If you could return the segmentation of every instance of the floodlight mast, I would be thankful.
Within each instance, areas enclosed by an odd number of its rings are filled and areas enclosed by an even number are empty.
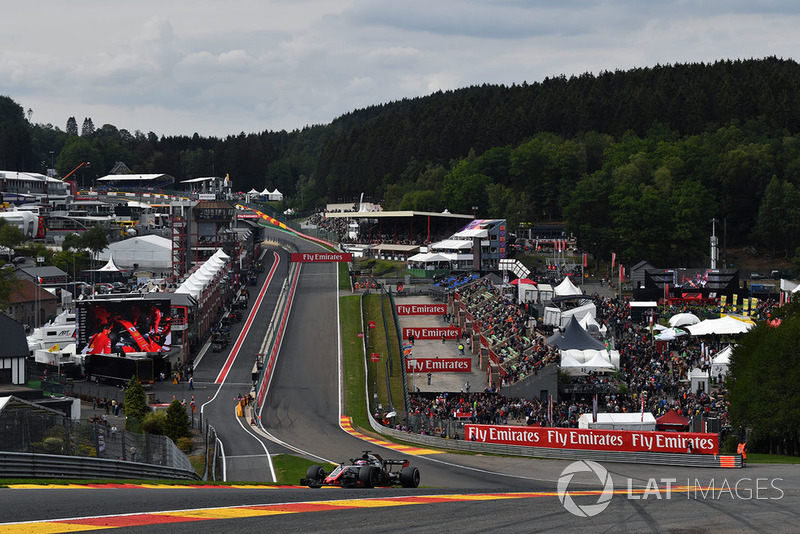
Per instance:
[[[715,225],[717,221],[714,217],[710,222],[712,223],[712,235],[710,239],[710,256],[711,260],[710,269],[717,269],[718,251],[718,239],[715,234]]]

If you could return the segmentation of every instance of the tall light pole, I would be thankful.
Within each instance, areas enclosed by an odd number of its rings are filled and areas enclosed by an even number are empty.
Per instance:
[[[711,258],[710,269],[717,269],[718,251],[718,239],[715,234],[715,225],[717,221],[714,217],[710,221],[712,224],[712,235],[710,239],[710,252]]]
[[[472,207],[473,213],[473,219],[476,219],[477,217],[477,212],[478,206],[473,205]]]

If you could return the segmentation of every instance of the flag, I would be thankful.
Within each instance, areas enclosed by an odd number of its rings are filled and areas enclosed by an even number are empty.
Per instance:
[[[666,283],[664,289],[664,299],[667,300],[669,299],[669,285],[670,284]]]
[[[620,264],[619,267],[619,277],[620,283],[624,281],[625,280],[625,276],[624,269],[622,264]]]
[[[593,423],[597,423],[598,403],[597,398],[597,394],[594,394],[593,398],[592,411],[592,419]]]
[[[586,267],[588,266],[588,257],[587,253],[584,253],[583,256],[583,266]]]
[[[613,269],[615,265],[616,255],[616,253],[612,252],[611,263],[611,268]]]
[[[553,406],[552,395],[548,395],[548,422],[549,426],[553,426],[553,416],[552,412],[553,410]]]
[[[643,395],[641,398],[641,410],[640,421],[643,422],[644,409],[645,405],[645,400]]]

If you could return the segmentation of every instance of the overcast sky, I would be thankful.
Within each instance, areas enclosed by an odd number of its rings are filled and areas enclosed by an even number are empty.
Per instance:
[[[353,109],[484,83],[506,85],[540,81],[546,77],[667,64],[773,56],[795,59],[800,50],[800,1],[591,0],[525,1],[499,0],[406,0],[389,2],[362,0],[137,0],[30,0],[7,2],[0,20],[0,95],[9,96],[32,114],[31,121],[64,129],[68,118],[74,115],[79,125],[89,116],[97,128],[108,122],[121,129],[168,135],[224,136],[255,132],[300,129],[307,125],[324,124]]]

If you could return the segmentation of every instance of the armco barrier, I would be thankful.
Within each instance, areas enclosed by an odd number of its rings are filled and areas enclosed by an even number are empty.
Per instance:
[[[195,472],[171,467],[109,459],[0,451],[0,472],[4,478],[59,478],[82,479],[165,479],[200,480],[200,476]]]
[[[492,444],[462,440],[447,439],[439,437],[409,433],[382,426],[368,413],[373,430],[392,439],[440,449],[550,459],[575,460],[591,460],[599,462],[612,462],[700,467],[717,467],[742,468],[742,460],[740,455],[719,455],[629,452],[618,452],[532,447],[513,445]]]

